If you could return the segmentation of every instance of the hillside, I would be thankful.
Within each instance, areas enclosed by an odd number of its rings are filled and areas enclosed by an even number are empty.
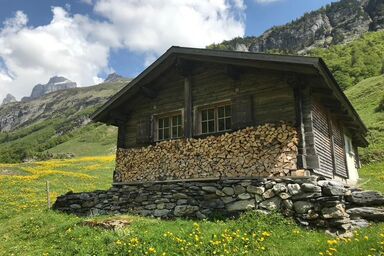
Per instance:
[[[231,50],[247,50],[253,52],[263,52],[276,51],[287,53],[297,53],[304,52],[315,47],[326,47],[351,41],[363,34],[369,31],[376,31],[384,28],[384,0],[341,0],[315,11],[306,14],[300,18],[285,25],[274,27],[268,30],[258,37],[252,36],[225,41],[219,44],[208,46],[211,48],[215,48]]]
[[[368,140],[370,144],[368,148],[361,149],[361,156],[364,163],[379,161],[384,161],[384,111],[379,111],[379,106],[384,97],[384,76],[378,76],[366,79],[345,91],[346,94],[365,123],[369,130]]]
[[[9,103],[0,107],[0,162],[16,162],[31,158],[40,158],[53,157],[48,153],[51,148],[53,153],[55,153],[54,157],[65,157],[67,153],[78,155],[97,154],[105,154],[113,152],[116,131],[113,127],[106,129],[104,125],[91,123],[88,116],[93,112],[111,96],[124,86],[128,81],[125,80],[113,83],[106,83],[88,87],[74,88],[50,93],[39,98],[26,102],[15,102]],[[59,148],[55,148],[57,145],[66,143]]]

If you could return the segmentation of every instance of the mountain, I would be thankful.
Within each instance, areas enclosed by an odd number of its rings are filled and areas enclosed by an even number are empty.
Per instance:
[[[115,83],[104,83],[94,86],[65,89],[49,93],[29,101],[15,102],[11,104],[2,105],[0,109],[0,162],[17,162],[25,159],[45,157],[52,148],[69,141],[79,139],[81,143],[77,142],[69,143],[58,152],[54,150],[54,153],[96,154],[104,154],[112,150],[115,145],[116,132],[114,127],[107,128],[105,125],[90,123],[89,116],[109,98],[130,81],[128,80],[122,80]]]
[[[116,73],[111,73],[111,75],[110,73],[104,81],[104,83],[111,83],[120,81],[126,79],[120,75]]]
[[[30,96],[31,97],[23,97],[21,101],[27,101],[31,100],[36,99],[46,94],[57,91],[62,90],[73,88],[76,88],[77,86],[76,82],[73,82],[66,78],[61,76],[54,76],[49,79],[48,83],[44,84],[39,84],[35,85]]]
[[[16,102],[16,98],[12,95],[11,94],[7,94],[5,98],[3,100],[1,105],[4,105],[9,103]]]
[[[300,18],[285,25],[271,28],[258,37],[251,36],[243,38],[239,38],[208,46],[209,48],[213,48],[233,50],[245,50],[253,52],[268,52],[303,53],[313,48],[318,47],[326,48],[332,45],[349,42],[369,31],[375,31],[384,29],[384,0],[341,0],[315,11],[306,14]]]

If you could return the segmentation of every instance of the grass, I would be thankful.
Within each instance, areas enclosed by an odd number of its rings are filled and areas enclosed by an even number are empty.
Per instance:
[[[384,224],[376,224],[358,231],[352,239],[336,239],[321,232],[308,230],[298,226],[291,220],[281,217],[278,213],[265,216],[250,212],[237,219],[222,221],[200,221],[184,220],[166,221],[129,215],[123,215],[118,217],[104,216],[92,218],[98,221],[114,218],[122,218],[130,221],[130,225],[126,228],[114,231],[83,225],[89,218],[78,217],[61,213],[46,209],[45,181],[50,181],[53,201],[58,195],[71,191],[76,192],[110,188],[114,160],[113,156],[101,156],[30,163],[12,164],[0,164],[0,255],[7,255],[309,255],[370,255],[378,255],[383,249]],[[384,163],[377,163],[363,168],[362,174],[365,187],[384,191],[384,187],[375,177],[384,171]]]
[[[361,150],[361,157],[364,162],[384,161],[384,112],[379,112],[375,110],[379,106],[380,102],[384,96],[384,75],[370,78],[364,80],[352,87],[346,90],[345,93],[348,97],[364,122],[369,129],[368,138],[370,145],[366,148]]]

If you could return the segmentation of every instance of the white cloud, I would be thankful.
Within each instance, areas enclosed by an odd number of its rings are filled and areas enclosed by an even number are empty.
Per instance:
[[[105,71],[109,70],[108,61],[110,46],[104,42],[108,40],[97,39],[97,34],[94,35],[84,27],[81,26],[84,19],[82,16],[70,16],[63,8],[57,7],[52,8],[53,16],[52,21],[46,25],[33,28],[27,27],[27,18],[25,14],[21,12],[17,12],[15,17],[4,22],[4,26],[0,31],[0,54],[3,64],[0,68],[0,83],[1,91],[0,100],[4,95],[4,91],[10,92],[19,98],[30,94],[33,85],[47,82],[49,78],[54,75],[63,75],[81,85],[88,85],[100,82],[98,75],[101,71]],[[87,19],[87,24],[96,30],[103,23],[93,22]]]
[[[0,100],[9,92],[19,98],[30,94],[33,85],[46,82],[52,75],[63,75],[81,85],[91,85],[101,81],[99,76],[101,72],[108,72],[112,70],[108,62],[109,55],[111,50],[125,49],[148,56],[143,62],[147,66],[167,49],[173,45],[197,47],[204,47],[209,44],[244,35],[244,14],[245,6],[243,0],[150,0],[143,2],[139,0],[80,0],[84,3],[94,4],[94,12],[103,18],[103,21],[94,20],[88,16],[76,14],[72,15],[62,7],[52,7],[53,18],[48,25],[33,27],[28,26],[28,16],[19,10],[14,17],[5,21],[0,29],[0,72]]]

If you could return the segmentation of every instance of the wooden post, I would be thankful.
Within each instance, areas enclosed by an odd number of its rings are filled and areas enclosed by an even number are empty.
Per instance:
[[[46,181],[46,185],[47,201],[47,206],[49,210],[51,207],[50,194],[49,181]]]
[[[192,137],[192,126],[193,128],[192,121],[192,94],[191,83],[191,79],[189,75],[186,75],[184,79],[184,98],[185,102],[184,113],[184,135],[187,139],[188,138]]]

